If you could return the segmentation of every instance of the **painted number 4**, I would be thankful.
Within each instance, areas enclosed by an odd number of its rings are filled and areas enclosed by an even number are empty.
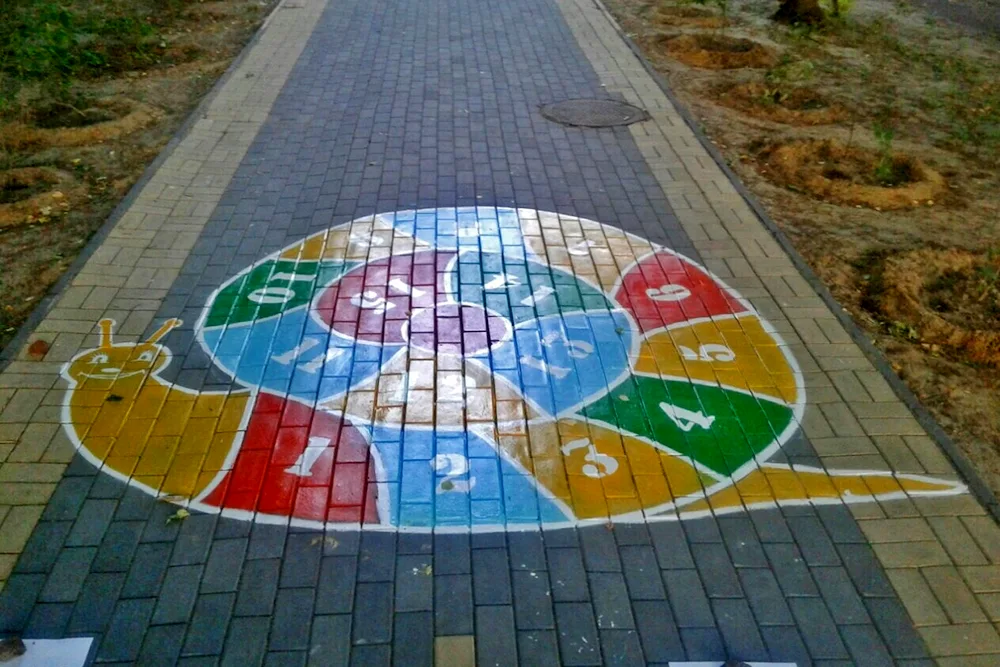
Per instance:
[[[658,405],[664,412],[675,424],[679,428],[685,432],[689,432],[696,426],[705,429],[709,429],[715,421],[715,415],[707,416],[701,411],[696,412],[677,406],[662,402]]]

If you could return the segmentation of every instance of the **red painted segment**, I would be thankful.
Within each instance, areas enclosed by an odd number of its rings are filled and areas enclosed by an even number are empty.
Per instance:
[[[222,481],[203,501],[208,505],[320,521],[378,523],[377,501],[375,469],[370,457],[368,443],[356,428],[325,412],[318,412],[303,404],[261,392],[257,397],[244,439],[231,470]]]
[[[660,251],[640,261],[626,272],[612,296],[622,307],[631,312],[640,329],[644,333],[696,318],[745,313],[748,309],[704,271],[671,253]]]
[[[445,286],[446,271],[457,253],[451,252],[425,251],[407,255],[399,255],[371,261],[350,271],[323,292],[315,305],[316,315],[332,329],[349,337],[368,342],[394,344],[405,343],[402,331],[404,323],[415,310],[431,307],[448,298]]]

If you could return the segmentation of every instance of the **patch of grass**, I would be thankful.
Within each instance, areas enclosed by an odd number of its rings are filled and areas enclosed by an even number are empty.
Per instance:
[[[156,63],[163,54],[165,45],[161,40],[157,23],[182,9],[188,0],[143,0],[128,2],[109,0],[2,0],[3,17],[0,21],[0,113],[11,110],[16,104],[17,95],[22,85],[29,83],[41,84],[48,98],[65,99],[74,79],[92,79],[111,73],[146,68]]]

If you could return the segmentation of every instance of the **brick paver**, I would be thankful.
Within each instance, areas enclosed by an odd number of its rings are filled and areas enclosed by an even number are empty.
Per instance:
[[[1000,655],[1000,528],[964,487],[945,456],[792,262],[629,48],[602,7],[590,0],[404,1],[395,5],[289,0],[279,5],[261,33],[31,335],[52,345],[41,362],[21,352],[0,377],[0,633],[37,637],[94,636],[94,663],[168,664],[631,665],[731,658],[809,664],[995,664]],[[652,119],[616,130],[567,128],[542,119],[538,105],[566,99],[611,96],[647,109]]]

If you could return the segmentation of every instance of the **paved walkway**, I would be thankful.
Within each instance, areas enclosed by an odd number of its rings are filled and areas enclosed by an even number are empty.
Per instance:
[[[927,434],[760,222],[593,0],[400,0],[385,2],[286,0],[31,335],[52,345],[43,361],[22,354],[0,376],[0,636],[94,638],[89,660],[106,665],[640,665],[735,659],[811,665],[1000,665],[1000,531]],[[624,129],[571,129],[541,118],[539,104],[584,96],[623,99],[648,110],[652,118]]]

